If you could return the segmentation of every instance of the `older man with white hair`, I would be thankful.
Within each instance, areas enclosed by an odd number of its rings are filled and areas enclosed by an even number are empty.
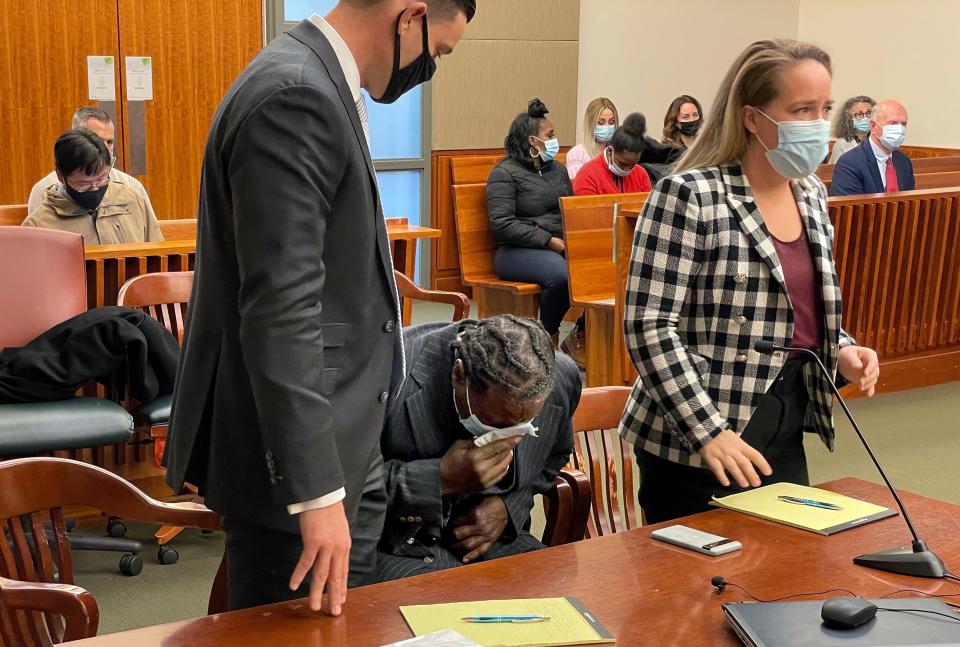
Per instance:
[[[913,190],[916,186],[911,160],[898,150],[905,139],[908,116],[906,108],[897,100],[883,100],[873,107],[870,126],[870,136],[860,145],[841,156],[836,164],[830,189],[830,196],[855,195]]]

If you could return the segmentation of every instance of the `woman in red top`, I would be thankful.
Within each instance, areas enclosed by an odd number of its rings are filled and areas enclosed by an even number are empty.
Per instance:
[[[574,180],[573,187],[575,195],[596,195],[626,193],[649,192],[652,188],[650,179],[647,173],[638,163],[645,146],[644,139],[646,128],[646,120],[642,113],[631,113],[615,132],[610,142],[600,155],[582,167]]]

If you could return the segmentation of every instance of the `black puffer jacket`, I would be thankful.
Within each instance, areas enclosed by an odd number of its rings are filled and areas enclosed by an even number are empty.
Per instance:
[[[538,171],[531,162],[523,162],[507,157],[498,163],[492,170],[487,181],[486,194],[488,218],[498,246],[545,248],[552,237],[563,238],[559,201],[560,197],[573,195],[573,188],[564,164],[554,161],[543,163]]]

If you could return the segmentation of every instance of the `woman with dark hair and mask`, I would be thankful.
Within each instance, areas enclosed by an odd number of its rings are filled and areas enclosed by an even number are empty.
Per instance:
[[[646,120],[642,113],[633,113],[628,115],[621,126],[616,129],[608,145],[601,154],[585,165],[574,181],[574,195],[597,195],[623,193],[649,192],[652,188],[650,178],[644,168],[639,164],[645,145]]]
[[[672,101],[664,120],[663,143],[668,145],[678,150],[678,156],[692,146],[700,129],[703,125],[702,108],[698,100],[690,95],[681,95]]]
[[[55,142],[54,153],[56,172],[59,183],[48,188],[38,208],[27,216],[22,225],[54,229],[82,234],[85,245],[154,242],[163,240],[156,217],[151,206],[129,186],[109,181],[113,161],[111,153],[102,139],[88,128],[76,128],[61,135]]]
[[[536,98],[529,102],[527,110],[514,117],[504,142],[506,156],[492,170],[487,180],[486,193],[488,217],[497,245],[494,261],[494,270],[504,280],[535,283],[543,287],[540,299],[540,321],[557,346],[559,338],[559,327],[570,305],[559,199],[574,194],[566,166],[554,160],[560,149],[554,124],[547,116],[549,111],[541,101]],[[585,358],[582,322],[578,322],[574,330],[559,347],[582,366]]]

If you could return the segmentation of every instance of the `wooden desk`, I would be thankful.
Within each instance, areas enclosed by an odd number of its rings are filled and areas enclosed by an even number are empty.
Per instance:
[[[853,565],[853,556],[907,542],[909,534],[902,520],[897,517],[827,537],[719,509],[687,519],[696,528],[741,540],[744,550],[716,559],[650,540],[651,526],[514,557],[350,591],[344,616],[335,619],[311,615],[303,603],[285,603],[105,636],[73,643],[79,647],[162,646],[167,647],[379,646],[411,636],[398,610],[398,605],[522,597],[578,596],[616,636],[619,645],[739,645],[735,636],[726,626],[720,604],[744,598],[733,588],[718,596],[710,585],[710,578],[717,574],[750,590],[754,595],[771,597],[843,587],[864,595],[877,596],[905,588],[942,593],[960,593],[960,584],[888,574]],[[904,493],[904,497],[921,534],[948,565],[960,569],[960,506]],[[824,486],[842,493],[892,506],[892,498],[882,486],[854,479],[843,479]]]

